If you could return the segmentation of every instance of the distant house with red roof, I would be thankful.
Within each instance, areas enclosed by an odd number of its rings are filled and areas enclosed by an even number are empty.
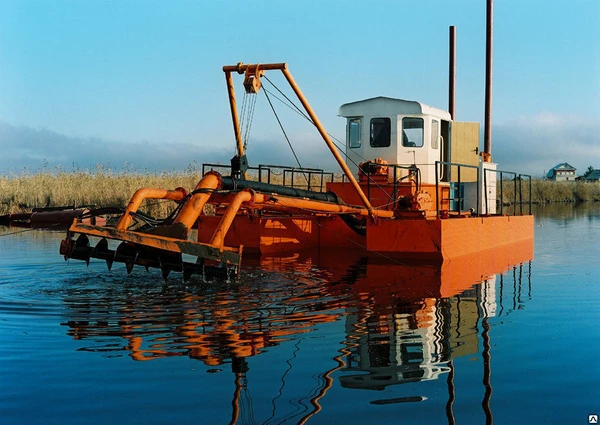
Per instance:
[[[565,162],[557,165],[549,170],[546,176],[547,179],[555,181],[574,181],[576,177],[576,168]]]

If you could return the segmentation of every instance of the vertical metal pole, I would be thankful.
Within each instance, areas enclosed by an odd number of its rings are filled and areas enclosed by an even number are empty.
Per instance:
[[[449,29],[449,107],[449,111],[451,119],[455,120],[455,100],[456,78],[456,26],[450,26]]]
[[[484,176],[484,187],[485,207],[485,213],[486,217],[489,213],[488,208],[488,201],[487,182],[487,173],[488,169],[484,168],[483,169],[484,173],[483,178]]]
[[[513,215],[516,215],[516,211],[517,205],[516,207],[517,201],[517,176],[518,175],[514,174],[514,192],[513,203],[514,201]]]
[[[238,154],[241,157],[244,153],[243,143],[241,133],[238,115],[234,90],[233,80],[231,76],[231,72],[225,71],[228,92],[233,125],[237,148]],[[243,174],[243,179],[247,179],[247,170]]]
[[[503,215],[503,174],[504,173],[500,172],[500,215]]]
[[[533,214],[532,213],[532,180],[530,175],[529,177],[529,215]]]
[[[485,100],[484,145],[484,159],[487,162],[491,162],[491,148],[492,136],[491,132],[492,120],[492,72],[493,50],[493,0],[487,0],[486,17],[486,67],[485,90]]]
[[[439,195],[440,197],[439,188],[439,175],[438,170],[439,160],[434,163],[436,164],[435,169],[435,174],[436,194],[436,216],[439,216]]]
[[[393,209],[395,210],[397,206],[397,166],[395,165],[393,165],[393,179],[394,183],[393,190]]]
[[[523,209],[522,190],[522,178],[520,174],[519,177],[519,198],[520,212],[521,216],[523,213]]]
[[[478,170],[477,175],[477,191],[476,202],[477,208],[476,212],[478,216],[481,214],[480,208],[481,190],[481,174]]]
[[[457,175],[458,175],[457,188],[457,212],[461,213],[462,207],[462,202],[461,183],[461,167],[459,164]]]
[[[229,98],[230,107],[232,118],[236,142],[238,153],[240,156],[244,154],[243,144],[238,116],[233,82],[231,72],[226,71],[225,73]]]

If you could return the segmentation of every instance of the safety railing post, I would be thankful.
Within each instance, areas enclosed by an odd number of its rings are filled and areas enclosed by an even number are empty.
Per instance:
[[[529,177],[529,215],[533,214],[532,213],[532,179],[530,175]]]
[[[489,201],[488,200],[487,181],[487,173],[489,170],[485,168],[484,169],[484,188],[485,210],[485,214],[486,216],[489,215],[489,210],[488,205]]]
[[[504,172],[500,171],[500,215],[503,215],[503,209],[504,205],[503,200],[503,173]]]
[[[476,197],[476,214],[479,215],[480,213],[480,192],[481,188],[480,181],[480,173],[478,169],[477,172],[477,181],[476,192],[477,190]]]
[[[462,209],[462,194],[460,188],[460,164],[458,167],[458,191],[457,189],[458,195],[458,201],[456,207],[456,212],[460,213],[460,212]]]
[[[436,197],[436,216],[439,216],[439,195],[440,197],[439,190],[439,178],[438,167],[440,163],[441,162],[437,161],[435,163],[435,177]]]
[[[522,216],[523,213],[523,208],[522,189],[522,179],[520,173],[518,177],[519,183],[519,211]]]
[[[367,198],[369,201],[370,203],[371,195],[370,197],[371,181],[371,176],[370,167],[367,167]]]
[[[514,187],[513,206],[514,204],[513,211],[513,215],[516,215],[516,211],[517,193],[517,176],[515,173],[513,179],[514,183]]]
[[[393,183],[394,181],[393,188],[393,206],[394,210],[396,209],[397,205],[397,167],[395,164],[393,167]]]

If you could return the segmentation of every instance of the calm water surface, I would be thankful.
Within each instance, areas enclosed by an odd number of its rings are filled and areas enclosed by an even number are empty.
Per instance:
[[[537,209],[535,259],[477,283],[467,278],[458,286],[449,286],[436,268],[383,264],[360,258],[342,261],[299,257],[293,260],[262,259],[248,262],[241,282],[210,284],[194,281],[184,284],[173,278],[165,285],[158,273],[137,269],[128,277],[123,265],[108,272],[103,263],[64,262],[57,249],[64,233],[0,228],[0,424],[31,424],[186,423],[203,424],[356,423],[507,424],[520,423],[585,424],[589,414],[600,414],[599,330],[600,272],[599,255],[600,205]]]

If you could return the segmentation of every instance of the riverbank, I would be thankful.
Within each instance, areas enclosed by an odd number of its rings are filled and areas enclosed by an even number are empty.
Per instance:
[[[143,187],[155,187],[173,189],[181,186],[190,192],[201,178],[201,171],[189,169],[184,172],[166,172],[158,173],[125,171],[117,173],[99,167],[92,171],[22,173],[18,175],[0,176],[0,215],[31,211],[32,208],[44,208],[64,206],[117,207],[125,207],[136,190]],[[534,179],[531,186],[532,202],[539,204],[557,202],[568,203],[600,201],[600,183],[577,182],[556,182],[543,179]],[[175,204],[169,201],[149,200],[143,204],[141,210],[155,217],[164,217],[171,212]],[[502,186],[502,200],[504,204],[511,204],[520,196],[515,197],[514,182],[506,180]],[[528,200],[529,187],[528,182],[523,181],[522,196],[524,201]],[[498,197],[500,200],[500,185],[498,185]]]
[[[27,173],[10,176],[0,176],[0,215],[31,211],[34,208],[43,208],[68,206],[96,208],[101,207],[125,207],[136,190],[143,187],[167,188],[173,189],[179,186],[191,191],[200,179],[200,172],[169,172],[155,173],[125,172],[115,173],[109,170],[97,169],[93,171],[60,172],[56,173],[45,172]],[[163,217],[169,214],[176,205],[171,201],[149,200],[144,202],[140,210],[156,217]]]
[[[538,204],[555,203],[553,202],[564,203],[595,202],[600,201],[600,182],[566,181],[560,182],[543,179],[533,179],[531,182],[531,199],[533,203]],[[510,180],[504,180],[502,186],[502,196],[500,196],[500,187],[499,182],[497,189],[498,195],[498,199],[502,199],[503,205],[509,205],[514,203],[515,199],[519,202],[519,191],[518,186],[515,197],[515,190],[514,181]],[[529,198],[529,181],[523,180],[521,196],[523,202],[527,202]]]

